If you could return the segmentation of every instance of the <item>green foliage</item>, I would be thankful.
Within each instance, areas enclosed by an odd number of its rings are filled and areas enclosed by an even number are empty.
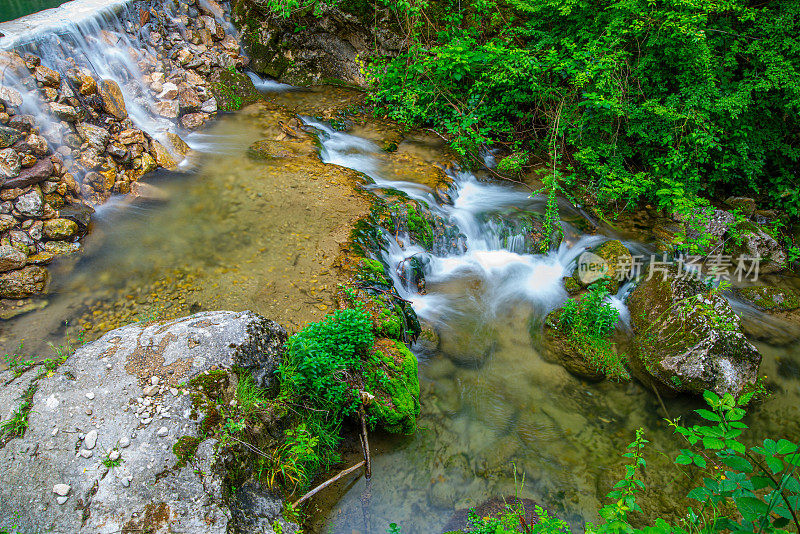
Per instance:
[[[797,217],[800,213],[800,192],[796,170],[800,156],[797,140],[800,129],[800,34],[800,4],[796,0],[752,3],[747,0],[530,0],[445,2],[420,7],[427,25],[414,32],[408,50],[398,58],[375,64],[370,74],[376,82],[374,97],[378,112],[410,125],[431,125],[450,135],[455,149],[466,155],[484,144],[514,146],[514,152],[561,162],[569,183],[588,183],[599,200],[625,207],[646,201],[666,210],[685,213],[708,204],[708,195],[753,195]]]
[[[248,372],[241,375],[237,385],[236,394],[236,401],[238,409],[245,414],[251,414],[257,410],[262,408],[267,405],[269,400],[267,391],[257,386],[254,382],[251,374]]]
[[[569,298],[556,317],[554,327],[569,336],[570,343],[593,365],[612,379],[629,379],[630,375],[625,367],[625,356],[617,351],[609,338],[614,331],[619,318],[619,312],[612,304],[603,300],[610,294],[602,282],[597,282],[589,287],[589,291],[582,298]]]
[[[352,371],[361,369],[363,356],[374,343],[371,320],[362,309],[347,309],[336,311],[320,322],[310,324],[287,341],[285,356],[278,369],[282,385],[282,392],[289,392],[294,395],[298,394],[308,399],[319,407],[346,415],[352,414],[360,401],[348,379],[352,377]]]
[[[14,438],[23,436],[28,427],[28,416],[32,408],[32,403],[33,397],[39,387],[34,382],[23,393],[20,406],[15,410],[9,419],[0,423],[0,445],[3,445]]]
[[[24,342],[21,341],[16,354],[6,354],[3,358],[3,360],[9,369],[15,377],[19,377],[29,368],[35,363],[33,361],[19,354],[23,352]]]

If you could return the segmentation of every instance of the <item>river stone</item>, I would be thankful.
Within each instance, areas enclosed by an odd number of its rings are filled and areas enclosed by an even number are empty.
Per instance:
[[[73,107],[68,105],[52,102],[49,105],[52,113],[58,118],[65,121],[70,122],[75,122],[79,117],[79,112]]]
[[[45,237],[54,240],[63,240],[74,236],[78,229],[77,223],[69,219],[61,218],[45,220],[43,231]]]
[[[55,256],[60,256],[72,254],[80,250],[81,244],[77,242],[55,241],[49,241],[44,243],[44,251]]]
[[[22,104],[23,100],[21,93],[15,89],[6,86],[0,85],[0,102],[1,102],[8,106],[16,108]]]
[[[268,518],[280,521],[281,499],[256,485],[240,484],[242,494],[233,496],[227,490],[225,458],[217,457],[214,438],[201,438],[204,412],[193,410],[193,395],[167,395],[160,401],[173,416],[144,426],[130,408],[152,376],[159,376],[164,385],[179,386],[208,371],[241,368],[238,372],[256,371],[258,382],[273,381],[287,335],[282,327],[251,312],[207,312],[168,322],[148,325],[132,324],[110,332],[96,341],[81,347],[50,376],[39,379],[25,436],[11,440],[0,451],[0,470],[3,474],[0,496],[3,508],[20,513],[16,520],[21,532],[49,532],[55,534],[95,534],[99,532],[190,532],[222,534],[232,531],[235,520],[240,524],[261,524]],[[98,444],[108,448],[129,439],[122,464],[109,472],[98,460],[75,457],[75,433],[51,431],[55,428],[99,432]],[[198,437],[199,444],[189,463],[181,466],[173,451],[179,437]],[[79,507],[58,507],[50,490],[56,484],[69,484],[73,500],[84,503]],[[18,406],[20,401],[9,389],[0,387],[0,406]],[[91,419],[84,414],[87,390],[97,391]],[[156,434],[161,426],[168,428],[168,435],[159,439]],[[286,523],[283,532],[296,532],[297,526]],[[11,375],[7,370],[0,378]]]
[[[589,361],[588,355],[582,354],[579,349],[571,341],[569,335],[559,330],[559,319],[563,309],[558,309],[547,316],[545,320],[543,337],[544,351],[542,355],[546,361],[560,364],[570,373],[582,379],[590,381],[599,381],[605,379],[605,373]]]
[[[190,148],[186,142],[178,135],[172,132],[167,132],[167,136],[169,140],[176,152],[182,156],[185,156],[190,150]]]
[[[42,182],[54,174],[55,170],[54,165],[50,158],[43,158],[31,167],[22,169],[18,176],[6,180],[2,187],[9,188],[24,188]]]
[[[165,101],[160,101],[155,104],[155,110],[158,115],[168,118],[173,119],[177,118],[179,114],[179,105],[177,101],[171,100],[163,100]]]
[[[17,114],[12,117],[9,121],[9,126],[23,132],[30,132],[34,128],[36,123],[35,119],[32,115],[24,114]]]
[[[666,272],[657,272],[648,280],[641,281],[629,297],[628,303],[634,335],[631,362],[634,373],[645,383],[652,384],[668,393],[690,393],[699,394],[708,389],[721,394],[728,392],[738,396],[746,387],[752,386],[757,379],[761,356],[758,351],[747,339],[742,331],[739,319],[726,299],[718,294],[710,293],[700,280],[678,276],[676,267]]]
[[[35,134],[31,134],[26,137],[25,142],[30,148],[33,153],[39,156],[45,155],[49,150],[47,140],[43,137]]]
[[[28,266],[21,269],[0,274],[0,298],[4,298],[19,299],[29,297],[35,294],[42,293],[46,289],[49,278],[48,271],[44,268],[37,266]]]
[[[771,311],[791,311],[800,308],[800,295],[793,291],[787,290],[783,290],[773,286],[763,285],[758,285],[739,289],[739,294],[762,310]]]
[[[19,155],[16,151],[10,148],[7,148],[0,150],[0,178],[12,178],[19,175],[21,167],[21,163]]]
[[[42,65],[39,65],[36,69],[34,75],[37,81],[46,86],[53,87],[58,87],[60,84],[61,78],[59,73],[49,68]]]
[[[188,130],[194,130],[200,128],[206,121],[209,118],[207,114],[203,113],[189,113],[181,116],[181,124]]]
[[[0,272],[4,272],[25,267],[27,256],[18,250],[8,245],[0,245]]]
[[[160,142],[153,140],[151,146],[151,153],[156,163],[160,167],[171,170],[176,168],[178,165],[168,150]]]
[[[10,147],[13,145],[23,137],[23,133],[16,129],[4,126],[0,126],[0,148],[5,148]]]
[[[24,216],[33,217],[39,217],[43,215],[44,211],[44,204],[41,192],[36,187],[29,192],[18,197],[14,204],[15,208]]]
[[[78,132],[82,139],[94,147],[105,148],[105,147],[110,135],[108,131],[104,128],[86,123],[80,123],[77,127]]]
[[[98,86],[98,90],[103,102],[103,109],[109,114],[120,120],[124,120],[128,115],[123,95],[119,86],[115,81],[106,79],[101,81]]]
[[[175,100],[178,96],[178,86],[171,82],[167,82],[163,84],[163,88],[162,92],[157,95],[158,98],[164,100]]]

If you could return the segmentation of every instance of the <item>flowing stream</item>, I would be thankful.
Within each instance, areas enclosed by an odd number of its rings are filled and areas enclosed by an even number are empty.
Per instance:
[[[295,329],[330,312],[336,277],[328,270],[354,221],[368,213],[368,201],[352,192],[352,169],[369,177],[376,196],[394,188],[423,203],[457,229],[457,238],[428,252],[405,236],[389,240],[381,256],[401,296],[411,301],[421,320],[437,333],[436,340],[422,340],[413,347],[420,360],[422,411],[415,436],[370,436],[375,450],[372,481],[353,477],[329,489],[313,502],[308,527],[311,533],[384,534],[391,523],[401,524],[403,534],[439,534],[456,511],[475,506],[490,498],[518,495],[538,501],[577,528],[594,519],[605,494],[623,473],[621,453],[638,428],[645,428],[650,444],[642,507],[657,515],[676,518],[676,507],[693,483],[669,465],[680,444],[664,420],[664,410],[655,396],[637,383],[585,383],[543,358],[535,335],[546,314],[566,301],[562,278],[571,274],[579,253],[608,239],[620,239],[637,254],[650,250],[635,234],[602,227],[598,234],[585,235],[586,218],[571,206],[561,205],[565,239],[559,249],[543,256],[525,253],[523,236],[515,234],[513,220],[520,211],[544,213],[545,201],[521,188],[464,171],[452,171],[451,203],[441,203],[425,178],[426,169],[452,163],[441,141],[420,134],[409,136],[393,154],[380,150],[381,127],[376,120],[343,133],[312,117],[347,107],[355,92],[333,88],[298,91],[253,75],[252,80],[274,103],[300,115],[320,142],[298,141],[290,157],[257,161],[247,156],[252,141],[275,138],[292,114],[258,105],[225,117],[203,133],[186,138],[199,153],[195,167],[147,178],[159,188],[147,202],[115,197],[100,208],[82,254],[58,260],[51,266],[54,282],[48,295],[35,299],[30,312],[0,323],[0,348],[39,358],[84,328],[90,338],[132,321],[174,317],[209,309],[253,310]],[[80,12],[65,25],[56,11],[42,15],[39,29],[5,25],[6,40],[41,55],[43,62],[56,68],[69,56],[101,76],[119,81],[133,122],[159,139],[176,124],[155,116],[135,58],[120,51],[153,51],[146,42],[128,38],[124,22],[134,17],[120,1],[79,0]],[[763,356],[762,370],[774,395],[747,415],[755,437],[800,437],[800,346],[792,339],[781,344],[756,343]],[[401,277],[403,264],[414,255],[424,267],[427,293],[422,296]],[[62,127],[40,115],[41,103],[30,97],[22,110],[36,115],[51,143],[58,143]],[[769,332],[783,328],[737,300],[736,311]],[[670,418],[690,414],[697,400],[664,399]],[[611,300],[621,311],[620,330],[626,329],[626,285]],[[772,281],[800,289],[799,280],[774,276]],[[21,4],[0,0],[0,6]]]
[[[544,213],[544,200],[514,186],[495,183],[463,171],[453,173],[452,204],[440,204],[428,186],[400,179],[386,171],[385,157],[374,143],[306,119],[320,133],[322,161],[359,170],[374,180],[374,190],[396,189],[428,204],[435,213],[456,226],[462,240],[453,247],[436,246],[431,254],[405,236],[389,240],[382,257],[401,296],[411,301],[420,318],[438,331],[438,345],[422,342],[415,348],[420,357],[423,411],[418,434],[405,440],[387,439],[386,452],[376,458],[372,481],[359,480],[318,505],[325,520],[313,526],[320,532],[385,532],[391,522],[401,525],[404,533],[439,533],[456,510],[474,507],[492,497],[522,495],[547,506],[578,529],[593,519],[604,495],[623,473],[621,454],[637,428],[645,428],[652,443],[645,481],[651,488],[641,502],[654,516],[676,514],[675,504],[692,486],[669,466],[680,444],[664,421],[664,414],[655,396],[635,382],[587,384],[542,358],[535,336],[545,315],[567,299],[561,278],[572,274],[578,254],[610,238],[620,238],[607,227],[598,235],[583,235],[574,223],[582,216],[571,206],[560,206],[566,238],[558,250],[545,255],[524,254],[523,236],[509,231],[509,220],[519,209]],[[798,344],[779,347],[758,344],[765,358],[761,369],[770,377],[775,396],[755,409],[749,421],[756,434],[798,436]],[[403,263],[415,255],[424,266],[427,294],[421,295],[401,277]],[[688,415],[697,403],[688,399],[666,400],[670,417]],[[628,283],[611,300],[621,311],[620,329],[626,328],[627,312],[623,300],[630,287]],[[633,241],[623,241],[635,253],[650,254],[647,246]],[[758,315],[741,303],[735,303],[740,314]],[[413,147],[413,142],[401,146],[401,152]]]

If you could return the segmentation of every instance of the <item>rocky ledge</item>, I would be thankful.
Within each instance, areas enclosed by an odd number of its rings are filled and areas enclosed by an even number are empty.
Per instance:
[[[20,374],[6,371],[1,374],[0,403],[4,423],[20,410],[27,412],[28,427],[22,436],[7,435],[0,442],[0,472],[4,473],[0,493],[0,529],[17,524],[20,531],[64,533],[175,532],[225,533],[232,531],[293,533],[298,528],[281,517],[283,506],[281,499],[251,480],[232,489],[216,439],[205,436],[206,416],[197,407],[204,377],[229,370],[232,378],[249,372],[257,385],[269,387],[287,335],[280,325],[249,312],[204,312],[171,322],[146,326],[134,324],[110,332],[98,340],[79,349],[54,371],[40,364]]]

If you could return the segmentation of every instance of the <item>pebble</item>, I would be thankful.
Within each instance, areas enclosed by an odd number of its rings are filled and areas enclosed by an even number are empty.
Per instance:
[[[97,441],[98,434],[97,430],[92,430],[85,435],[84,442],[84,447],[89,450],[94,449]]]
[[[129,487],[131,482],[130,478],[128,477],[124,477],[121,479],[121,483],[123,487]]]
[[[109,454],[109,458],[111,461],[115,461],[119,459],[121,454],[120,451],[116,450],[114,450]]]
[[[57,503],[60,505],[62,505],[66,503],[68,499],[68,497],[66,496],[60,496],[56,498]]]
[[[52,436],[56,436],[58,433],[60,428],[56,427],[52,430],[51,434]]]
[[[53,489],[53,493],[54,493],[60,496],[67,496],[71,488],[72,487],[67,484],[62,483],[54,485]]]
[[[163,437],[168,435],[169,431],[167,428],[162,426],[157,432],[157,434],[159,437]]]
[[[143,390],[144,395],[150,397],[157,394],[158,392],[158,386],[156,385],[152,385],[145,387]]]
[[[95,394],[92,392],[90,391],[85,394],[85,397],[90,400],[94,400],[95,398]]]
[[[81,449],[79,453],[80,456],[87,459],[93,456],[93,452],[90,450],[85,449]]]
[[[155,385],[154,386],[159,384],[160,378],[157,376],[152,376],[150,380],[151,385]]]
[[[127,448],[130,444],[130,439],[127,437],[122,437],[119,442],[119,447],[123,448]]]

